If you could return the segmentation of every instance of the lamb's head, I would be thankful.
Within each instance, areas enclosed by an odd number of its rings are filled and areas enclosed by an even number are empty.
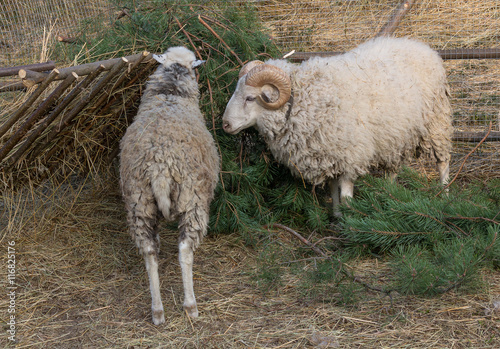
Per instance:
[[[153,58],[163,65],[163,67],[168,68],[175,64],[178,64],[190,70],[191,71],[206,61],[197,60],[193,52],[188,49],[184,47],[171,47],[164,53],[160,55],[153,55]]]
[[[253,61],[246,64],[241,70],[239,76],[239,80],[236,89],[227,106],[223,118],[223,127],[224,131],[231,134],[235,134],[242,130],[256,125],[260,116],[267,110],[277,110],[282,108],[290,98],[291,92],[291,82],[289,77],[281,68],[258,61]]]
[[[196,79],[195,68],[205,61],[197,60],[193,52],[184,47],[170,47],[164,54],[158,55],[153,55],[153,58],[161,64],[150,78],[146,91],[142,98],[145,100],[153,96],[162,95],[171,95],[192,98],[198,98],[199,95],[198,86]]]

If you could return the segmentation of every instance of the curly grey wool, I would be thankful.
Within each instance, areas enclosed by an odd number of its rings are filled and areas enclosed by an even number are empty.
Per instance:
[[[219,176],[220,167],[218,154],[213,138],[206,128],[204,118],[199,108],[199,92],[194,69],[203,61],[198,61],[190,50],[183,47],[174,47],[169,49],[162,55],[155,57],[161,64],[150,78],[145,89],[137,115],[121,141],[120,170],[120,179],[130,233],[144,258],[149,277],[152,300],[153,322],[158,325],[165,321],[163,305],[161,300],[158,270],[159,237],[157,230],[157,224],[160,213],[168,220],[178,220],[179,234],[179,257],[184,288],[184,308],[190,316],[197,317],[198,313],[193,287],[192,268],[194,256],[193,252],[199,245],[206,234],[209,216],[209,208]]]

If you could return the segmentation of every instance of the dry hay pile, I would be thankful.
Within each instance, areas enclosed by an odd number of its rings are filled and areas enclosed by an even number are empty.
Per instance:
[[[177,257],[177,232],[161,226],[160,277],[167,322],[157,328],[150,322],[150,298],[147,275],[142,258],[138,254],[127,232],[124,213],[117,185],[76,184],[69,181],[60,187],[51,186],[4,195],[0,199],[4,206],[0,218],[1,264],[7,266],[7,241],[15,241],[16,257],[16,348],[318,348],[498,348],[500,344],[500,312],[499,306],[500,277],[498,273],[484,272],[484,287],[473,294],[451,292],[432,299],[397,295],[390,297],[369,291],[366,298],[354,305],[340,306],[326,300],[340,298],[337,294],[305,298],[298,285],[302,282],[295,275],[285,275],[281,286],[267,292],[262,290],[256,277],[258,252],[244,245],[237,235],[209,236],[196,253],[194,270],[195,286],[200,312],[200,318],[190,319],[182,311],[182,282]],[[374,257],[352,263],[356,273],[367,280],[383,280],[387,277],[384,262]],[[278,233],[277,243],[300,249],[300,242],[285,233]],[[0,307],[7,310],[9,299],[0,296]],[[3,332],[2,347],[10,347]],[[7,314],[5,310],[0,320],[5,324]],[[6,267],[0,277],[6,281]],[[318,237],[312,234],[310,241],[317,241]]]

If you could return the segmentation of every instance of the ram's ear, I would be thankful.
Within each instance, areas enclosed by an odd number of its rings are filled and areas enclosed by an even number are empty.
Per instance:
[[[279,97],[279,93],[278,89],[271,85],[266,84],[262,87],[260,97],[264,103],[273,103],[277,101]]]

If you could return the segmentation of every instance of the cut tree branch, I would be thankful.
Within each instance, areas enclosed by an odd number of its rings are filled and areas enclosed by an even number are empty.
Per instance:
[[[451,184],[455,181],[463,168],[467,160],[479,147],[488,137],[492,129],[492,123],[490,120],[489,127],[489,128],[486,134],[480,142],[476,145],[472,151],[468,153],[466,157],[464,159],[459,169],[452,180],[444,187],[440,190],[440,192],[436,194],[436,198],[438,196],[444,191],[448,188],[449,188]]]
[[[29,70],[34,71],[40,72],[41,71],[49,71],[55,69],[55,65],[54,61],[46,61],[48,62],[34,64],[17,66],[13,67],[6,67],[0,68],[0,77],[17,75],[21,69]]]
[[[77,73],[79,76],[83,76],[88,75],[94,71],[101,66],[103,66],[105,71],[109,70],[122,61],[122,58],[115,58],[112,59],[94,62],[71,67],[59,69],[59,75],[55,80],[63,80],[73,72]],[[124,57],[129,63],[133,63],[140,58],[144,60],[143,53],[133,55]],[[37,84],[43,81],[43,77],[40,76],[32,81]]]
[[[388,36],[392,35],[404,17],[411,8],[415,2],[415,0],[405,0],[397,7],[391,15],[388,21],[382,28],[375,36],[376,37],[384,36]]]
[[[198,15],[198,19],[200,23],[206,27],[219,41],[223,44],[236,59],[241,67],[243,67],[244,64],[243,63],[239,57],[230,47],[211,27],[202,19],[200,15]]]

